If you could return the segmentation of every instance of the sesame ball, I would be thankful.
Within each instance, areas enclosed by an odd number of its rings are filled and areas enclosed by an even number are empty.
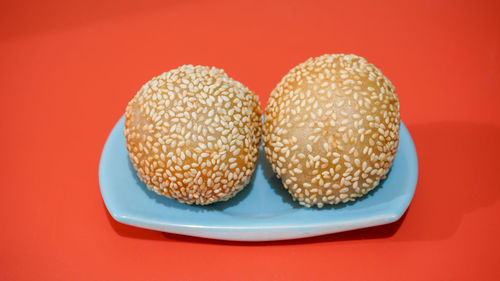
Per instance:
[[[265,154],[277,176],[282,180],[284,186],[301,205],[322,207],[326,204],[346,203],[364,195],[378,185],[381,179],[385,178],[395,157],[399,141],[400,116],[398,99],[393,85],[378,69],[363,58],[353,55],[334,54],[312,58],[290,70],[272,92],[265,110],[263,136]]]
[[[185,65],[154,78],[145,84],[126,107],[124,133],[129,156],[138,176],[151,190],[184,203],[203,205],[226,200],[232,197],[248,183],[255,169],[261,133],[261,112],[258,97],[242,84],[228,77],[224,71],[213,67]]]

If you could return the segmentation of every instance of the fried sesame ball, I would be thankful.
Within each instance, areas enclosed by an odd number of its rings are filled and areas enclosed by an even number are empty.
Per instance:
[[[232,197],[247,185],[255,168],[261,133],[261,111],[258,97],[242,84],[228,77],[224,71],[213,67],[185,65],[154,78],[145,84],[126,107],[124,133],[129,156],[138,176],[151,190],[184,203],[203,205],[226,200]]]
[[[378,185],[381,179],[385,178],[395,157],[399,141],[400,116],[398,99],[393,85],[375,66],[367,62],[364,58],[353,55],[334,54],[312,58],[290,70],[272,92],[265,110],[263,136],[265,154],[277,176],[282,180],[284,186],[301,205],[322,207],[326,204],[346,203],[364,195]]]

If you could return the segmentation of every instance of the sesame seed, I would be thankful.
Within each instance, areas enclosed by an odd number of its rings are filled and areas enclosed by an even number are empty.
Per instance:
[[[285,184],[302,184],[302,189],[290,192],[299,203],[306,206],[329,204],[351,201],[367,192],[374,187],[377,178],[384,174],[394,158],[397,146],[393,140],[398,139],[399,125],[399,108],[394,89],[386,87],[391,83],[378,70],[362,58],[352,55],[325,55],[317,58],[312,58],[292,69],[282,80],[271,94],[264,118],[264,149],[273,169],[279,178],[286,179],[296,178],[293,182],[284,181]],[[368,177],[374,182],[368,187],[363,186]],[[336,195],[335,188],[344,191],[343,196]],[[327,189],[318,189],[314,186],[320,186]]]
[[[229,78],[222,70],[199,66],[183,66],[159,76],[146,83],[127,106],[124,131],[126,139],[126,145],[131,159],[137,166],[138,176],[152,190],[163,195],[174,198],[185,203],[205,204],[228,199],[243,187],[242,184],[248,182],[255,165],[260,137],[261,114],[258,98],[240,83]],[[220,158],[222,152],[228,152],[226,146],[229,140],[239,140],[235,143],[241,147],[231,150],[233,156],[241,155],[242,163],[230,158],[224,163],[225,155]],[[216,179],[215,174],[226,186],[222,189],[213,189]],[[220,170],[224,170],[227,165],[236,173],[216,174]],[[206,175],[209,179],[204,186],[201,174]],[[217,100],[224,101],[216,106]],[[242,119],[242,111],[246,115]]]

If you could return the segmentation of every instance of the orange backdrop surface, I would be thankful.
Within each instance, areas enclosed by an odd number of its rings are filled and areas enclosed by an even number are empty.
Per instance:
[[[437,280],[500,280],[500,161],[500,1],[247,1],[171,1],[153,0],[131,1],[6,1],[0,2],[0,145],[2,160],[0,164],[0,280]],[[264,107],[272,89],[291,67],[307,59],[325,53],[353,53],[363,56],[380,68],[395,85],[400,99],[402,119],[410,130],[417,148],[420,170],[415,196],[406,214],[397,222],[389,225],[293,241],[254,243],[216,241],[163,233],[120,224],[110,217],[101,198],[98,181],[98,165],[102,148],[110,131],[123,112],[127,103],[144,83],[154,76],[183,64],[216,65],[257,93]]]

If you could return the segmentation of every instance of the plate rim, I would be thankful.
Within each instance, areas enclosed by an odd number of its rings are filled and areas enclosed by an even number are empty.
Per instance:
[[[396,211],[392,209],[387,209],[381,214],[367,218],[359,218],[349,221],[324,221],[320,223],[307,223],[271,225],[246,224],[244,225],[211,225],[181,224],[155,220],[150,218],[138,217],[120,213],[111,202],[105,187],[103,172],[103,162],[110,148],[111,142],[110,140],[114,132],[119,129],[120,122],[123,122],[124,116],[123,114],[113,127],[108,136],[100,156],[99,167],[99,180],[100,192],[107,210],[113,219],[121,223],[137,227],[165,232],[204,238],[235,241],[272,241],[304,238],[381,225],[391,223],[400,219],[408,208],[414,196],[418,178],[418,161],[416,149],[412,138],[407,128],[401,119],[401,128],[400,135],[406,135],[410,150],[407,153],[412,157],[410,158],[412,170],[407,176],[409,177],[410,192],[405,194],[406,198]],[[256,218],[249,221],[256,221]]]

